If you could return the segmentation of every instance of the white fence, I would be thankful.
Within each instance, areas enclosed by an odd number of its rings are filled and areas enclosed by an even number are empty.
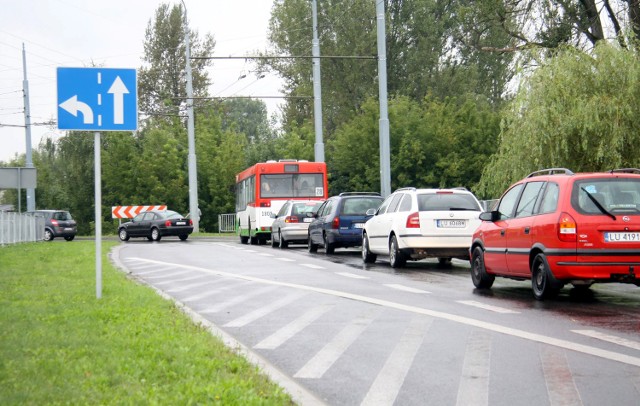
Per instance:
[[[13,244],[21,242],[35,242],[43,239],[44,235],[45,221],[44,217],[30,214],[0,211],[0,245]]]
[[[220,214],[218,217],[219,233],[231,233],[236,231],[235,226],[235,212],[230,214]]]

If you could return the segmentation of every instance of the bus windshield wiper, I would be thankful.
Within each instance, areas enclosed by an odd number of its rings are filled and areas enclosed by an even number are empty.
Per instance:
[[[616,216],[611,213],[604,208],[601,204],[592,194],[588,192],[585,188],[581,187],[581,190],[583,190],[594,204],[603,214],[607,215],[613,219],[614,221],[616,220]]]

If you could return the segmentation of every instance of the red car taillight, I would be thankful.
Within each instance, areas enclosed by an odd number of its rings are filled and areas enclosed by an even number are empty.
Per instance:
[[[558,220],[558,237],[561,241],[568,242],[573,242],[577,241],[577,226],[576,222],[571,215],[565,212],[562,212]]]
[[[334,217],[333,221],[332,222],[332,228],[335,229],[339,229],[340,221],[339,217]]]
[[[284,223],[298,223],[299,221],[298,217],[294,216],[287,216],[284,221],[286,222]]]
[[[165,222],[165,226],[168,227],[170,227],[172,225],[170,220],[166,220]]]
[[[192,226],[193,226],[193,222],[192,219],[189,219],[189,225]]]
[[[420,225],[419,212],[416,212],[411,214],[407,217],[406,224],[406,228],[420,228]]]
[[[54,219],[52,219],[51,222],[53,226],[58,227],[59,225],[58,221]]]

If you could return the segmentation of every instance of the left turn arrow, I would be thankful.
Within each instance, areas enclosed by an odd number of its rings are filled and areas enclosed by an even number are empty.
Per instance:
[[[85,103],[77,100],[77,95],[74,96],[63,102],[58,105],[71,114],[76,118],[79,111],[83,114],[83,124],[93,124],[93,112],[89,105]]]

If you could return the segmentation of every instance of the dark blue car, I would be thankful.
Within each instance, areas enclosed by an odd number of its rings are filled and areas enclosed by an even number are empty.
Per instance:
[[[362,242],[362,229],[365,223],[371,216],[365,213],[370,209],[377,209],[384,199],[379,194],[372,192],[347,192],[328,198],[319,209],[308,229],[308,252],[316,252],[319,246],[323,246],[327,254],[333,253],[335,248],[360,246]]]

